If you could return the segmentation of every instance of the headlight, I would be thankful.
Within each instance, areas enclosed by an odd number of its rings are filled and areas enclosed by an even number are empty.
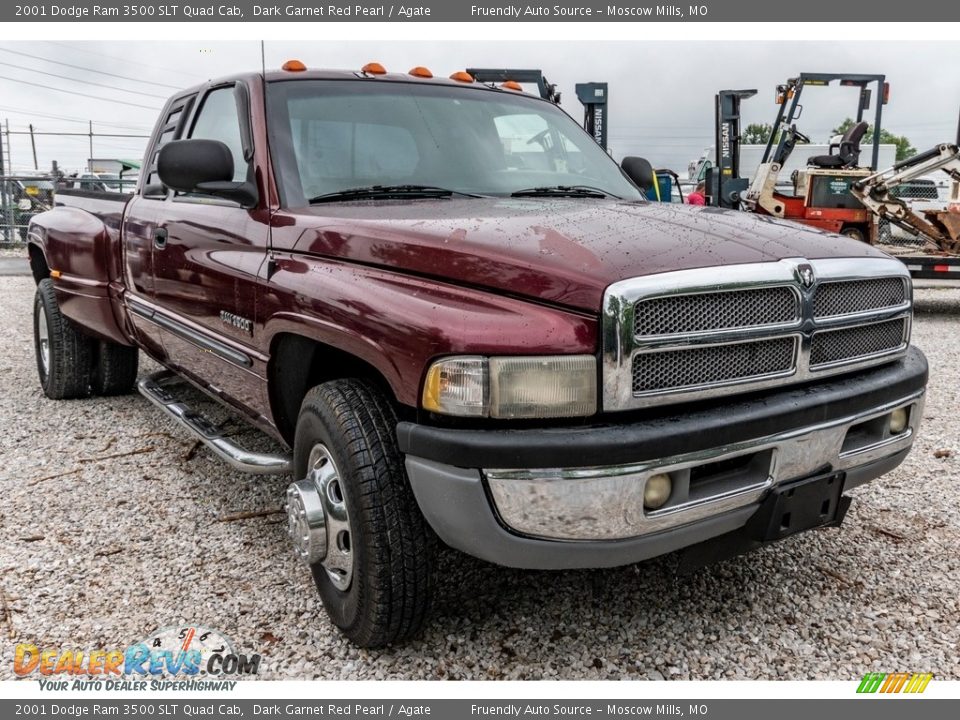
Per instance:
[[[428,370],[422,396],[422,407],[427,410],[449,415],[503,418],[540,418],[586,416],[597,411],[597,379],[596,358],[590,354],[565,356],[528,356],[487,358],[476,356],[450,358],[437,361]]]

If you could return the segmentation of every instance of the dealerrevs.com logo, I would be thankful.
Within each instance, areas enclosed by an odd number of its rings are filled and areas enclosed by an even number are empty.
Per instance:
[[[929,673],[911,673],[902,672],[893,674],[879,673],[867,673],[862,680],[856,692],[870,694],[874,693],[891,694],[903,693],[908,694],[916,694],[923,693],[934,676]]]
[[[126,648],[87,650],[67,648],[40,648],[31,644],[16,645],[14,656],[14,672],[18,677],[39,679],[42,690],[232,690],[238,678],[257,675],[262,655],[237,653],[231,640],[217,630],[194,625],[164,628]]]

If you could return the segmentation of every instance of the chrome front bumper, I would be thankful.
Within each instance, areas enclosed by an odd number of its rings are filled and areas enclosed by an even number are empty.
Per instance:
[[[928,369],[923,352],[911,347],[904,358],[876,368],[814,384],[768,393],[635,416],[622,422],[521,429],[468,429],[399,422],[397,433],[410,484],[424,517],[444,543],[483,560],[510,567],[550,569],[614,567],[633,563],[686,548],[733,546],[735,540],[753,541],[751,523],[779,490],[788,495],[794,481],[841,473],[845,491],[888,474],[906,458],[920,426]],[[643,508],[643,486],[650,474],[668,471],[675,487],[665,506],[653,512]],[[893,435],[887,430],[890,413],[905,406],[910,412],[902,432]]]
[[[584,468],[486,469],[482,472],[499,519],[511,532],[534,538],[571,541],[619,540],[647,535],[694,523],[757,503],[772,486],[823,471],[850,471],[909,450],[923,415],[924,391],[862,413],[786,432],[679,456],[635,464]],[[644,509],[644,485],[651,475],[668,472],[674,485],[668,504],[654,511]],[[889,430],[889,415],[899,407],[908,410],[907,428],[894,436]],[[845,489],[858,482],[853,473]]]

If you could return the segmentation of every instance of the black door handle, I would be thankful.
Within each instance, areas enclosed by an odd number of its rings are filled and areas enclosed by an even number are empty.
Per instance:
[[[168,237],[168,231],[164,228],[156,228],[154,232],[154,246],[158,249],[164,249],[166,245]]]

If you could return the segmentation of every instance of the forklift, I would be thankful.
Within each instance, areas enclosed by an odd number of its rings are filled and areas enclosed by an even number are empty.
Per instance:
[[[791,220],[872,243],[876,225],[871,222],[871,214],[851,192],[851,186],[876,171],[879,160],[882,107],[889,100],[889,88],[884,75],[824,73],[803,73],[777,87],[776,100],[779,110],[760,165],[752,181],[739,177],[740,102],[756,94],[756,90],[725,90],[716,95],[716,163],[706,178],[708,199],[711,205],[729,208],[742,208],[752,212]],[[795,122],[802,115],[801,95],[806,87],[825,87],[835,82],[842,86],[859,88],[855,123],[838,142],[830,145],[828,154],[811,157],[806,168],[794,172],[791,178],[793,193],[788,195],[781,186],[780,173],[797,143],[809,143],[810,139],[797,129]],[[860,165],[861,143],[870,125],[865,118],[873,97],[877,98],[872,122],[874,129],[870,165]]]
[[[607,119],[608,83],[578,83],[575,88],[579,100],[584,108],[583,127],[606,152],[607,148]],[[540,97],[559,106],[561,97],[556,85],[548,82],[540,69],[467,68],[466,72],[473,76],[476,81],[483,83],[503,83],[510,82],[536,85]]]

